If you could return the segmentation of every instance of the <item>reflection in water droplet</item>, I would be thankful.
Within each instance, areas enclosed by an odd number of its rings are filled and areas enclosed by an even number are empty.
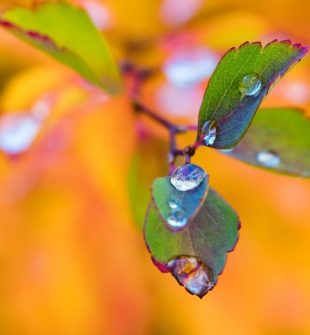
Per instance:
[[[239,89],[242,94],[242,96],[255,96],[260,92],[262,87],[262,83],[261,80],[258,79],[256,75],[254,75],[250,74],[250,75],[245,76],[242,80],[239,86]]]
[[[168,262],[167,266],[169,270],[179,283],[179,284],[183,286],[191,293],[200,297],[202,297],[210,290],[214,287],[215,283],[212,279],[212,273],[211,269],[195,257],[191,256],[181,256]]]
[[[197,165],[191,164],[188,163],[180,166],[176,168],[176,169],[173,173],[170,180],[172,185],[179,191],[186,191],[191,190],[199,186],[204,179],[205,179],[206,175],[205,171]]]
[[[178,209],[171,211],[170,215],[167,218],[167,222],[170,227],[171,225],[171,228],[178,229],[183,228],[187,223],[187,219],[183,210],[181,209]]]
[[[202,128],[202,132],[204,140],[205,145],[209,146],[213,145],[216,139],[216,128],[214,122],[209,120],[210,121],[206,121]]]
[[[214,285],[214,283],[210,281],[210,276],[207,272],[206,270],[201,267],[196,271],[190,275],[185,285],[185,288],[191,293],[197,295],[201,297],[207,293]]]
[[[22,114],[8,114],[1,117],[0,122],[0,149],[9,154],[17,154],[26,150],[27,150],[35,138],[39,130],[40,126],[40,122],[33,117],[28,115]]]
[[[259,162],[266,167],[273,168],[271,167],[275,167],[279,165],[281,161],[280,158],[275,151],[271,150],[266,150],[268,151],[262,151],[257,154],[256,158],[258,162]]]
[[[170,199],[168,202],[169,207],[173,210],[177,209],[179,208],[179,204],[173,199]]]

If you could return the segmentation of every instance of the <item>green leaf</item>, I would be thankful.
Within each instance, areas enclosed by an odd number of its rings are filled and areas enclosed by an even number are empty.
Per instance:
[[[174,217],[179,216],[180,221],[188,224],[191,220],[196,214],[204,202],[208,192],[209,182],[208,174],[204,179],[198,187],[191,190],[185,192],[179,191],[172,185],[170,181],[170,177],[163,177],[155,179],[152,185],[152,192],[153,202],[157,209],[164,222],[166,222],[170,217]]]
[[[175,274],[175,267],[171,268],[170,264],[175,260],[184,260],[184,257],[188,259],[196,259],[210,274],[210,279],[214,286],[217,280],[217,276],[222,272],[226,261],[226,253],[233,249],[238,239],[239,220],[235,212],[214,190],[210,189],[208,193],[207,198],[194,219],[180,232],[172,232],[162,220],[153,202],[150,204],[144,227],[144,234],[146,243],[156,265],[163,271],[169,271],[173,273],[181,284],[185,284],[180,278],[181,273]],[[201,296],[206,293],[198,294],[186,287],[190,292]]]
[[[264,47],[259,43],[245,43],[237,49],[234,48],[226,53],[218,65],[210,80],[199,112],[198,133],[198,138],[203,139],[205,131],[204,125],[208,122],[216,127],[216,139],[208,145],[220,149],[231,148],[237,144],[246,131],[251,121],[263,98],[267,94],[270,87],[276,80],[283,76],[286,71],[294,64],[301,60],[308,48],[302,47],[298,44],[292,45],[290,41],[273,41]]]
[[[91,82],[104,88],[111,93],[116,93],[120,91],[121,87],[120,77],[118,72],[117,65],[112,56],[106,41],[83,10],[67,3],[62,2],[41,4],[31,10],[26,8],[16,7],[5,12],[0,19],[0,25],[26,42],[50,55],[61,62],[69,66]]]
[[[168,170],[168,165],[165,158],[168,156],[168,143],[159,138],[153,133],[149,134],[147,133],[148,129],[145,129],[143,134],[138,141],[136,151],[133,155],[129,170],[128,181],[129,198],[134,219],[141,228],[145,218],[146,209],[150,200],[149,186],[157,176],[166,174]]]
[[[235,148],[227,154],[251,164],[278,172],[306,177],[310,177],[310,121],[301,110],[286,108],[270,109],[260,110],[255,117],[251,126],[245,136]]]

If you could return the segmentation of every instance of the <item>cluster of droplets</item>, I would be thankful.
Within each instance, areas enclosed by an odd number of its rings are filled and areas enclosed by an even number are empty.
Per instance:
[[[201,298],[209,291],[214,287],[215,283],[212,278],[212,273],[211,269],[195,257],[191,256],[180,256],[168,262],[167,267],[168,269],[176,279],[180,285],[184,286],[190,293],[198,296]]]
[[[184,192],[190,191],[198,187],[202,183],[206,176],[206,174],[204,170],[198,166],[193,164],[187,163],[176,168],[170,178],[171,183],[177,191]],[[175,230],[182,229],[187,225],[188,221],[184,210],[180,205],[175,199],[172,198],[168,200],[168,204],[170,212],[166,220],[169,226]]]
[[[167,218],[167,223],[173,228],[177,230],[177,229],[181,229],[186,226],[187,222],[187,218],[186,218],[184,210],[181,207],[174,199],[170,199],[168,202],[168,205],[170,209],[170,213],[168,217]]]
[[[240,81],[239,89],[243,97],[244,96],[257,96],[260,92],[262,88],[262,83],[260,79],[255,75],[254,74],[251,74],[244,76],[241,82]]]

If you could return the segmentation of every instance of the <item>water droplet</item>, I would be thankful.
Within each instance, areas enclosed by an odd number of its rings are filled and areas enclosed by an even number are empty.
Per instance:
[[[168,202],[169,207],[173,210],[175,210],[179,208],[179,204],[173,199],[170,199]]]
[[[183,210],[181,209],[178,209],[171,211],[170,215],[167,218],[167,222],[172,228],[177,229],[183,228],[187,223],[187,219]]]
[[[170,180],[172,185],[179,191],[183,191],[182,192],[186,191],[191,190],[199,186],[206,176],[206,174],[204,170],[198,166],[193,164],[187,163],[176,168],[172,175]]]
[[[195,257],[191,256],[181,256],[168,262],[167,267],[172,274],[180,284],[186,288],[189,292],[202,298],[215,284],[212,279],[212,272],[210,268],[205,265],[199,260]]]
[[[214,284],[210,279],[210,274],[203,267],[199,267],[195,272],[190,275],[185,285],[185,288],[191,293],[199,296],[200,297],[204,296],[209,290],[213,288]]]
[[[265,150],[267,151],[262,151],[257,154],[256,159],[263,165],[270,168],[275,167],[279,165],[281,161],[280,158],[276,152],[272,150]]]
[[[261,80],[258,79],[256,75],[255,75],[249,74],[251,75],[246,75],[242,80],[240,84],[239,89],[243,96],[255,96],[260,92],[262,87],[262,83]]]
[[[209,146],[213,145],[216,139],[216,129],[214,121],[209,121],[211,120],[207,121],[206,121],[202,128],[202,132],[204,140],[204,143],[208,146]]]

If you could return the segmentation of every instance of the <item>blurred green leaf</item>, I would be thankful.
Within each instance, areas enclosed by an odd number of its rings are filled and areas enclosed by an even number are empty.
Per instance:
[[[208,175],[206,175],[204,179],[198,187],[191,190],[185,192],[179,191],[172,185],[170,181],[170,177],[163,177],[155,179],[152,185],[152,192],[153,202],[157,209],[164,222],[172,215],[181,217],[181,221],[188,222],[194,217],[199,210],[203,203],[208,193],[209,181]]]
[[[8,10],[1,16],[0,25],[26,42],[47,53],[61,62],[71,67],[88,80],[93,83],[102,87],[111,93],[116,93],[120,91],[121,87],[121,83],[117,65],[112,56],[106,41],[83,10],[67,3],[62,2],[41,4],[31,10],[19,7]]]
[[[270,109],[260,110],[255,117],[252,124],[244,137],[236,147],[232,151],[227,154],[254,165],[279,172],[306,177],[310,177],[310,121],[301,110],[285,108]]]
[[[261,43],[245,43],[237,49],[234,48],[226,53],[218,65],[210,80],[199,112],[198,135],[199,138],[204,137],[204,126],[208,121],[216,127],[216,139],[208,145],[219,149],[230,148],[237,144],[246,131],[259,105],[273,83],[282,76],[292,65],[301,60],[307,51],[307,49],[296,44],[292,45],[290,41],[273,41],[262,48]]]
[[[157,176],[166,174],[168,170],[168,165],[166,161],[166,158],[168,154],[168,143],[152,134],[143,134],[138,142],[136,151],[132,159],[129,170],[128,181],[128,185],[129,197],[134,218],[138,225],[142,228],[146,212],[146,209],[150,200],[150,185]]]
[[[184,256],[191,257],[195,257],[211,270],[213,283],[215,283],[218,275],[222,272],[226,261],[226,253],[233,249],[238,239],[239,219],[234,211],[214,190],[210,189],[208,193],[207,198],[196,216],[182,231],[176,232],[171,231],[162,220],[153,202],[151,202],[145,222],[144,229],[145,240],[153,259],[160,269],[167,271],[167,265],[172,260]]]

